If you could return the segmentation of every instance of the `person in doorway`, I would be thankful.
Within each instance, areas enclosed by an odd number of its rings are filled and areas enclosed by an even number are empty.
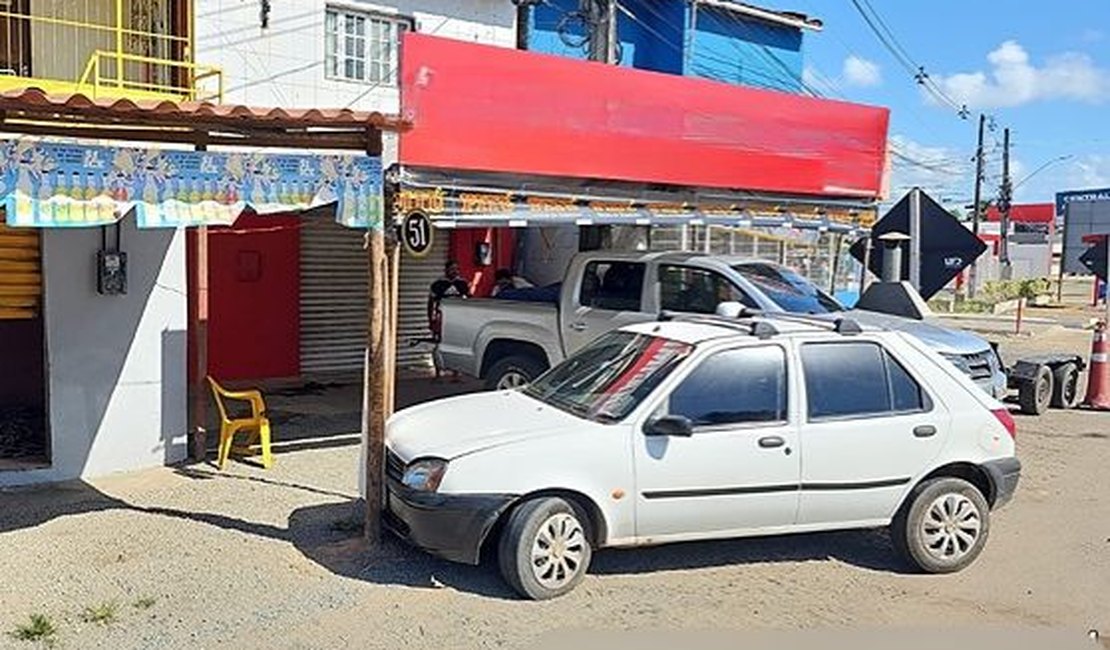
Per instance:
[[[433,357],[435,367],[436,379],[440,379],[442,372],[442,365],[439,353],[439,346],[442,336],[442,320],[441,303],[444,298],[455,297],[466,298],[470,296],[469,284],[461,277],[459,265],[456,261],[450,260],[445,264],[443,277],[431,283],[427,307],[429,326],[434,344]],[[453,380],[458,381],[458,372],[452,372]]]

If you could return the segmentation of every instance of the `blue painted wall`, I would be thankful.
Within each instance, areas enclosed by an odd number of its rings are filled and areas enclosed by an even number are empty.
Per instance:
[[[724,82],[796,92],[801,92],[802,56],[802,34],[800,30],[749,19],[741,15],[714,7],[700,6],[695,17],[690,4],[684,0],[622,0],[623,9],[618,18],[618,34],[621,45],[621,65],[646,70],[706,78]],[[532,7],[528,29],[528,46],[530,50],[581,59],[588,59],[583,22],[570,15],[579,8],[579,0],[548,0],[543,4]]]
[[[795,92],[802,91],[802,31],[755,20],[745,20],[733,13],[705,6],[699,8],[693,22],[692,55],[684,74],[725,82]]]

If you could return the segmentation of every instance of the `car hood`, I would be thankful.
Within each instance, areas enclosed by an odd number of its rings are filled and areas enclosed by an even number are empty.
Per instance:
[[[940,353],[963,354],[973,354],[991,350],[990,345],[985,339],[969,331],[946,327],[935,319],[918,320],[871,311],[856,309],[844,313],[864,326],[880,327],[901,332],[913,336]]]
[[[421,457],[436,457],[448,460],[493,447],[544,436],[561,434],[571,429],[586,426],[603,426],[576,417],[515,391],[500,391],[474,394],[434,401],[398,412],[387,422],[386,445],[406,462]]]

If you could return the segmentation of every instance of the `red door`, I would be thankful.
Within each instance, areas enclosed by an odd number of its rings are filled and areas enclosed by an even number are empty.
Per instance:
[[[299,218],[294,216],[262,216],[243,214],[233,227],[209,229],[209,281],[208,362],[209,372],[219,380],[238,380],[295,377],[299,372]]]

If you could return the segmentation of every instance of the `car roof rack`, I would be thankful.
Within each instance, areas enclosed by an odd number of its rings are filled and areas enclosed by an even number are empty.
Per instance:
[[[831,320],[817,317],[811,315],[782,312],[762,312],[760,315],[766,318],[809,324],[843,335],[851,335],[863,333],[863,329],[856,320],[845,317],[839,317]]]
[[[665,310],[660,313],[659,320],[679,320],[685,322],[695,322],[723,326],[733,326],[730,324],[743,324],[732,329],[742,329],[763,339],[780,333],[768,320],[779,320],[811,325],[846,336],[859,334],[864,331],[856,320],[845,317],[839,317],[832,320],[811,315],[782,312],[771,312],[742,306],[735,317],[718,314],[693,314]]]
[[[664,310],[659,315],[658,320],[704,324],[709,325],[724,327],[745,333],[761,339],[767,339],[780,333],[772,324],[766,321],[747,318],[742,319],[730,318],[716,315],[700,314],[694,314]]]

